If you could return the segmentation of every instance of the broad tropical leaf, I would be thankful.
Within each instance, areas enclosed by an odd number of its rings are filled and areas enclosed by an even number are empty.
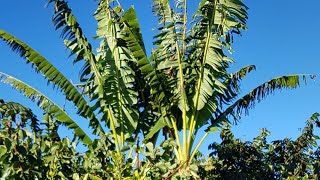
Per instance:
[[[112,119],[109,118],[115,125],[116,130],[120,136],[122,145],[123,145],[125,139],[131,137],[132,133],[134,133],[137,127],[138,121],[138,109],[133,108],[138,102],[139,93],[136,88],[142,79],[135,73],[140,73],[138,69],[138,61],[141,59],[136,59],[132,56],[132,52],[128,48],[132,43],[136,42],[138,47],[133,48],[137,56],[142,57],[142,62],[147,60],[143,57],[145,52],[142,39],[140,34],[133,34],[129,28],[130,23],[123,20],[128,19],[127,14],[123,15],[123,11],[120,5],[116,6],[116,10],[109,7],[109,1],[101,1],[97,9],[96,17],[98,24],[97,37],[102,40],[97,57],[104,66],[101,70],[104,75],[105,83],[104,87],[108,101],[107,103],[111,110],[113,115]],[[132,18],[131,25],[138,23],[133,21],[138,21]],[[149,63],[144,62],[142,66]],[[134,12],[132,8],[128,12],[132,11]],[[125,16],[127,18],[120,19]],[[128,41],[125,41],[126,37]]]
[[[242,68],[236,72],[231,74],[230,75],[223,83],[224,85],[225,83],[226,88],[222,94],[216,92],[208,101],[206,105],[203,109],[199,111],[198,119],[196,123],[196,127],[197,129],[203,126],[208,120],[209,119],[215,115],[220,114],[223,109],[225,105],[227,105],[231,104],[236,97],[237,97],[240,92],[240,83],[242,79],[246,77],[248,73],[249,73],[253,70],[255,70],[255,66],[251,65]]]
[[[185,50],[181,49],[180,50],[181,44],[185,44],[182,39],[181,27],[184,23],[180,17],[183,14],[178,14],[174,12],[170,5],[170,1],[166,0],[153,0],[153,11],[158,20],[160,27],[158,28],[159,32],[155,37],[154,45],[156,46],[152,53],[152,62],[155,68],[155,71],[150,72],[149,77],[150,75],[151,96],[154,101],[159,103],[159,106],[166,106],[170,107],[173,102],[174,106],[178,105],[180,109],[186,113],[189,108],[187,102],[186,94],[185,89],[185,85],[184,66],[187,66],[184,62],[185,56],[184,54]],[[162,86],[161,90],[158,88]]]
[[[250,92],[239,99],[231,105],[224,111],[219,114],[215,117],[211,117],[211,124],[207,129],[207,131],[210,131],[210,128],[218,126],[222,122],[229,122],[229,116],[232,116],[236,121],[240,118],[243,111],[247,114],[248,114],[249,109],[254,107],[256,103],[258,103],[269,95],[274,93],[276,90],[287,89],[294,89],[300,86],[301,80],[305,81],[308,76],[309,75],[290,75],[286,76],[282,76],[268,81],[257,87]],[[311,79],[314,76],[310,76]]]
[[[65,111],[54,103],[48,98],[44,95],[27,84],[13,77],[0,72],[0,81],[11,86],[17,90],[25,96],[34,102],[36,102],[39,107],[44,110],[45,113],[49,114],[54,118],[60,122],[64,124],[69,128],[74,130],[74,134],[85,144],[88,145],[92,143],[91,139],[80,127]]]
[[[16,38],[10,34],[0,29],[0,38],[6,42],[10,46],[12,50],[17,52],[19,55],[27,60],[27,63],[31,63],[37,72],[41,72],[48,81],[59,88],[66,96],[67,99],[75,104],[79,108],[78,113],[82,116],[90,120],[90,124],[94,129],[96,134],[101,134],[99,135],[105,134],[101,126],[99,121],[97,120],[93,111],[89,105],[80,93],[68,79],[56,68],[47,60],[41,55],[33,49],[23,42]]]
[[[246,7],[241,1],[219,1],[203,0],[200,4],[198,10],[195,15],[194,18],[195,23],[190,33],[189,51],[191,59],[190,60],[195,66],[196,74],[194,74],[197,86],[193,99],[194,105],[194,111],[201,110],[205,105],[212,95],[218,93],[223,94],[226,88],[223,81],[228,78],[227,68],[232,60],[224,54],[225,49],[232,51],[231,50],[232,37],[234,33],[240,33],[242,29],[246,29],[245,25],[247,17],[246,12]]]

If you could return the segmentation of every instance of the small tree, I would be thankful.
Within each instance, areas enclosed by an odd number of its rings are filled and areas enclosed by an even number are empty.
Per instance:
[[[301,134],[296,140],[291,140],[287,138],[282,140],[278,140],[268,143],[266,139],[270,132],[265,129],[262,129],[261,134],[252,141],[244,142],[239,139],[235,139],[228,126],[225,127],[221,132],[221,136],[222,141],[220,144],[215,142],[208,147],[213,150],[208,161],[205,162],[200,168],[199,173],[202,179],[318,179],[320,171],[319,170],[319,154],[320,150],[317,142],[319,138],[314,131],[314,127],[320,127],[319,114],[316,113],[311,116]]]

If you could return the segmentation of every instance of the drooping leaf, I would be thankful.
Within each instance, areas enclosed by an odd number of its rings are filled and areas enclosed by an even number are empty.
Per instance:
[[[96,118],[94,112],[80,93],[68,79],[56,68],[47,60],[37,52],[26,44],[5,31],[0,30],[0,38],[6,42],[10,46],[12,50],[17,52],[21,57],[26,58],[27,62],[32,64],[36,71],[41,72],[48,81],[59,88],[66,96],[67,99],[75,104],[78,108],[78,113],[82,116],[90,120],[90,124],[95,130],[95,134],[104,133],[99,122]]]
[[[73,129],[75,134],[83,143],[87,145],[92,143],[91,139],[72,118],[70,118],[68,114],[61,108],[54,103],[48,98],[44,95],[27,84],[13,77],[0,72],[0,80],[1,82],[9,85],[15,89],[34,102],[36,102],[39,107],[44,110],[44,112],[49,114],[60,122],[64,124],[71,129]]]
[[[228,117],[231,115],[236,121],[240,118],[243,111],[247,114],[248,114],[249,109],[254,107],[256,103],[258,103],[269,95],[274,93],[276,90],[289,89],[294,89],[300,86],[301,81],[305,81],[308,76],[309,75],[289,75],[287,76],[283,76],[276,78],[270,80],[257,87],[247,94],[242,97],[231,105],[224,111],[219,114],[216,118],[212,117],[211,120],[211,125],[208,127],[216,126],[225,121],[228,121]],[[314,76],[310,76],[311,79]]]

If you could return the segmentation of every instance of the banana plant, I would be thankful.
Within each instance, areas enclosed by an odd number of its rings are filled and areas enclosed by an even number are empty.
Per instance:
[[[239,98],[240,90],[240,82],[250,72],[256,68],[252,65],[242,68],[234,73],[229,73],[228,68],[234,61],[226,54],[232,50],[233,37],[246,30],[247,12],[248,7],[239,0],[202,0],[192,18],[188,24],[187,0],[180,0],[172,2],[167,0],[153,0],[153,10],[159,21],[158,34],[155,38],[151,62],[154,68],[149,74],[150,93],[153,104],[152,109],[160,114],[154,127],[150,131],[146,138],[150,138],[157,132],[165,127],[169,127],[172,134],[178,145],[177,156],[179,161],[190,164],[204,139],[212,132],[216,132],[223,121],[230,123],[232,119],[238,121],[243,111],[246,112],[257,103],[276,90],[288,88],[292,89],[298,87],[301,80],[309,77],[305,75],[291,75],[274,78],[260,85],[244,96]],[[204,134],[200,141],[193,147],[194,141],[198,131],[202,126],[207,126]],[[175,8],[170,6],[174,4]]]
[[[231,123],[240,119],[240,115],[248,110],[268,95],[279,89],[292,89],[298,87],[302,79],[306,79],[307,75],[290,75],[278,77],[270,80],[257,87],[239,99],[241,80],[246,77],[248,73],[256,68],[252,65],[244,67],[232,74],[227,70],[234,61],[228,56],[228,52],[232,52],[232,44],[234,36],[239,34],[246,29],[247,13],[247,6],[240,0],[201,0],[189,23],[187,8],[187,0],[153,0],[153,11],[159,22],[157,34],[154,38],[152,54],[148,56],[135,10],[132,6],[127,10],[123,9],[119,1],[109,0],[100,0],[94,16],[97,21],[98,26],[95,39],[100,40],[100,45],[97,49],[96,53],[82,30],[66,0],[50,0],[49,4],[54,10],[52,21],[56,30],[61,30],[61,36],[65,45],[69,50],[74,63],[83,62],[84,66],[80,71],[80,85],[76,86],[69,80],[41,54],[25,43],[4,30],[0,30],[0,37],[12,50],[17,53],[38,72],[65,95],[66,99],[74,104],[78,109],[78,114],[88,120],[94,134],[103,139],[109,139],[109,130],[118,156],[126,156],[126,148],[138,137],[144,136],[144,142],[156,142],[160,131],[176,141],[175,157],[180,166],[185,168],[192,163],[195,155],[205,138],[211,133],[217,131],[222,123]],[[86,145],[92,144],[89,133],[81,129],[77,121],[71,118],[64,110],[43,94],[25,83],[1,72],[0,81],[10,85],[35,102],[47,113],[58,122],[74,130],[74,134]],[[206,126],[204,135],[199,142],[193,142],[200,128]],[[127,156],[131,157],[133,151],[132,147]],[[103,127],[103,123],[107,124],[107,128]]]

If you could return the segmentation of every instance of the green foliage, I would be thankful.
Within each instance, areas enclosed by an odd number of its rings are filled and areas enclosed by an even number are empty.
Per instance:
[[[0,82],[2,82],[10,85],[14,88],[19,91],[25,96],[32,100],[32,101],[38,103],[36,104],[53,118],[57,120],[58,122],[63,124],[70,128],[74,129],[74,134],[85,144],[91,144],[92,140],[90,138],[80,127],[75,121],[71,119],[65,111],[58,106],[52,101],[44,95],[27,84],[14,78],[10,76],[0,72]]]
[[[31,63],[37,72],[41,72],[48,81],[54,85],[60,88],[61,91],[65,94],[67,99],[75,104],[79,109],[79,113],[83,116],[91,120],[91,125],[97,130],[102,127],[96,127],[100,124],[94,117],[91,109],[84,99],[80,93],[64,75],[47,60],[40,54],[23,42],[3,30],[0,30],[0,38],[6,42],[10,46],[12,50],[16,52],[22,57],[26,59],[26,63]],[[5,78],[10,85],[10,78]],[[16,84],[12,84],[13,87],[20,87]],[[5,74],[1,73],[1,80]],[[35,97],[31,95],[29,98],[33,99]],[[15,79],[12,76],[11,79]],[[17,89],[20,90],[22,89]]]
[[[319,156],[320,149],[317,143],[319,137],[314,134],[314,126],[320,127],[319,114],[315,113],[306,123],[306,127],[303,129],[302,133],[295,141],[287,138],[267,143],[266,138],[270,133],[266,129],[262,129],[261,134],[251,142],[244,142],[239,139],[235,139],[229,127],[225,127],[221,132],[220,136],[222,140],[220,144],[215,142],[208,147],[213,150],[209,158],[200,168],[199,173],[202,179],[318,179],[320,171],[319,170],[319,165],[320,161]]]
[[[11,146],[1,145],[0,150],[2,172],[1,176],[10,178],[26,179],[26,177],[56,179],[131,179],[171,179],[197,179],[197,152],[205,138],[211,133],[218,131],[222,124],[238,121],[243,111],[247,113],[249,109],[269,95],[280,89],[293,89],[298,87],[302,79],[306,79],[307,75],[289,75],[271,79],[239,98],[241,80],[256,67],[252,65],[242,68],[234,73],[229,73],[229,68],[234,62],[230,57],[234,35],[239,35],[245,28],[248,17],[246,4],[239,0],[201,0],[188,29],[187,13],[187,0],[153,0],[153,11],[159,22],[154,40],[154,48],[149,58],[146,52],[135,8],[123,9],[119,1],[109,0],[100,0],[94,16],[98,25],[95,39],[100,40],[100,45],[96,52],[83,32],[67,1],[63,0],[50,0],[48,5],[54,9],[52,19],[55,29],[61,32],[61,36],[65,45],[69,50],[74,63],[80,62],[84,64],[79,77],[80,85],[76,86],[70,81],[42,55],[25,43],[4,30],[0,30],[0,37],[13,51],[17,53],[51,84],[62,92],[65,96],[77,109],[78,115],[88,120],[92,133],[86,132],[79,127],[77,120],[71,118],[66,111],[33,87],[11,76],[0,72],[0,81],[9,85],[37,104],[43,111],[44,115],[41,127],[30,110],[16,103],[2,103],[0,108],[2,127],[0,137]],[[65,138],[61,140],[56,130],[63,125],[72,129],[76,138],[71,141]],[[79,140],[89,149],[83,154],[76,152],[75,145]],[[193,142],[200,128],[207,127],[204,135],[199,142]],[[155,147],[161,131],[165,140],[159,147]],[[254,141],[262,146],[264,135]],[[10,125],[17,120],[16,115],[21,122],[14,126]],[[28,119],[31,123],[29,128],[25,125]],[[27,163],[29,156],[35,159]],[[90,139],[91,135],[95,135],[96,139]],[[23,156],[17,153],[21,149]],[[250,153],[255,153],[255,149],[251,149]],[[245,157],[250,154],[241,154]]]
[[[134,159],[129,158],[124,162],[125,157],[118,155],[111,141],[95,140],[89,146],[87,152],[81,153],[76,151],[75,143],[71,142],[68,138],[61,139],[57,133],[57,125],[53,122],[53,118],[48,114],[40,126],[37,119],[30,110],[17,103],[0,101],[0,114],[2,121],[0,128],[0,177],[7,179],[117,179],[241,179],[301,179],[305,178],[318,179],[320,171],[320,150],[316,141],[320,139],[314,132],[314,126],[320,127],[319,114],[314,114],[306,123],[301,135],[296,140],[284,139],[267,143],[267,136],[271,133],[262,128],[261,134],[251,142],[244,142],[235,138],[226,123],[220,134],[222,140],[220,144],[214,143],[209,146],[213,151],[208,159],[198,156],[196,161],[186,169],[173,156],[177,145],[173,139],[168,139],[156,147],[150,142],[140,147],[138,143],[134,148]],[[141,160],[140,156],[145,156]]]
[[[39,134],[39,124],[37,118],[35,117],[30,109],[26,108],[20,104],[11,102],[5,102],[2,100],[0,100],[0,116],[1,120],[0,131],[0,177],[4,179],[26,179],[40,177],[43,175],[37,170],[41,169],[41,164],[39,162],[40,149],[39,144],[33,144],[34,139],[33,136]],[[33,133],[31,133],[25,128],[30,124],[30,129],[32,129]]]

